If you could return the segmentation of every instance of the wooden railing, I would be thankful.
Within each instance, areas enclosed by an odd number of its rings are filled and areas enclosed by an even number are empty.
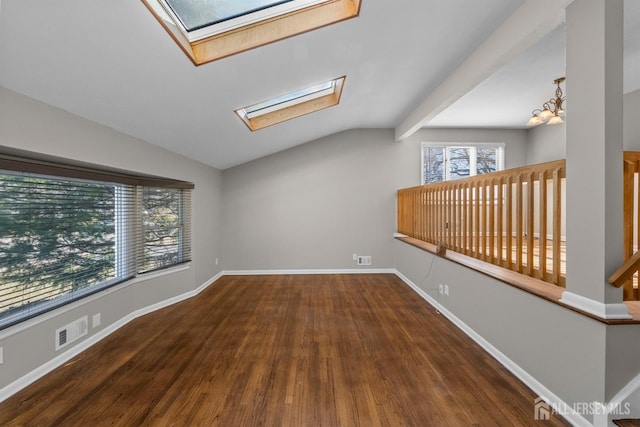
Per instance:
[[[565,286],[564,247],[562,237],[564,230],[563,212],[564,205],[565,160],[550,162],[457,180],[398,190],[398,232],[435,245],[444,244],[447,249],[561,286]]]
[[[625,261],[629,261],[638,250],[638,243],[640,240],[640,219],[638,213],[638,200],[640,200],[640,187],[639,183],[640,165],[640,152],[628,152],[624,152],[623,207],[623,222],[624,226],[623,249],[623,256]],[[616,286],[623,286],[624,294],[624,300],[639,300],[637,286],[638,282],[637,267],[633,262],[626,262],[622,265],[629,271],[617,273],[621,274],[614,278],[610,278],[610,282]]]

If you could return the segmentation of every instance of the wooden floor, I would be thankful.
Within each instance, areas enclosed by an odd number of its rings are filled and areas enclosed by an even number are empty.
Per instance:
[[[198,296],[133,321],[39,381],[0,404],[0,426],[140,426],[405,426],[534,426],[534,393],[393,275],[364,275],[258,276],[225,276]],[[545,426],[568,425],[561,419],[540,422]]]

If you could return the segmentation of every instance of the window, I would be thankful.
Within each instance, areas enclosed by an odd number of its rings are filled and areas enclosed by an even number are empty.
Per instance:
[[[192,61],[195,65],[199,65],[295,35],[358,16],[361,0],[142,0],[149,10]]]
[[[91,171],[17,161],[0,158],[0,328],[6,327],[134,277],[139,274],[190,261],[190,183],[171,182],[184,188],[159,187],[170,180],[140,179],[118,175],[109,176],[97,171]]]
[[[346,76],[279,96],[269,100],[236,110],[235,112],[252,131],[276,124],[339,104],[343,86]]]
[[[504,169],[504,144],[452,144],[422,143],[422,184],[453,180],[498,171]]]
[[[179,23],[185,35],[191,40],[196,40],[221,31],[237,28],[244,25],[258,21],[267,17],[276,16],[282,13],[301,9],[310,5],[321,3],[323,0],[222,0],[203,0],[199,1],[185,0],[160,0],[162,4],[170,15]],[[227,23],[224,27],[218,24]],[[203,29],[207,31],[197,31]]]

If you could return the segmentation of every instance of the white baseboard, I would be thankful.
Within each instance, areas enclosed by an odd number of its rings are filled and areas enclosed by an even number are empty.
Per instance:
[[[25,375],[8,385],[0,389],[0,403],[16,393],[67,362],[74,357],[92,346],[109,335],[127,324],[137,318],[152,312],[169,306],[197,295],[223,275],[224,273],[220,272],[194,290],[190,291],[140,309],[133,312],[104,328],[68,350],[62,353]]]
[[[299,275],[322,274],[396,274],[396,268],[381,268],[375,269],[369,268],[371,269],[296,269],[274,270],[227,270],[222,273],[225,275]]]
[[[396,270],[395,274],[419,295],[436,309],[479,345],[521,381],[535,392],[549,404],[564,408],[570,408],[571,406],[567,404],[532,376],[486,340],[432,297],[425,292],[400,272]],[[565,418],[573,425],[578,426],[592,426],[592,424],[579,414],[564,414]],[[534,415],[534,402],[532,401],[531,411],[532,419]]]
[[[596,316],[603,319],[632,319],[632,316],[629,314],[627,306],[623,303],[612,303],[608,304],[602,303],[568,291],[564,291],[560,300],[563,303]]]

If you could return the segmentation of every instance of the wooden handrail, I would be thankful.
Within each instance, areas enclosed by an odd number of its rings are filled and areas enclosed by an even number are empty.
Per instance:
[[[398,232],[434,245],[444,245],[447,249],[560,286],[564,286],[562,229],[563,191],[562,182],[565,178],[565,160],[549,162],[455,180],[402,189],[398,191]]]
[[[610,284],[616,287],[622,286],[629,281],[640,268],[640,252],[637,252],[630,257],[631,258],[626,259],[622,265],[610,276],[608,280]]]

